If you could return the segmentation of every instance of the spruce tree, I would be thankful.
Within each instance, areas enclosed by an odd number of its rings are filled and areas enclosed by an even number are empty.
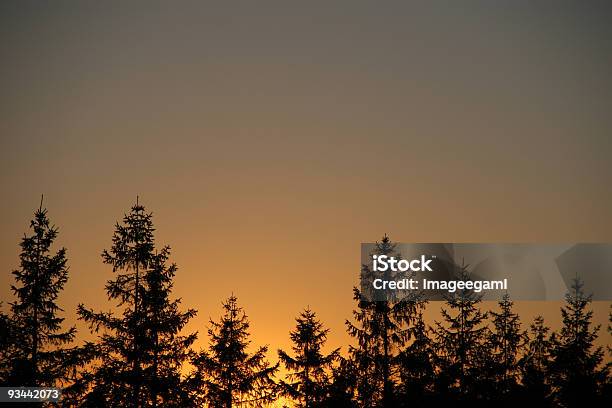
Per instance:
[[[280,360],[285,366],[289,373],[287,382],[281,382],[283,394],[297,402],[296,406],[309,408],[314,407],[321,407],[327,399],[330,389],[332,364],[339,358],[339,348],[328,354],[322,352],[329,330],[323,328],[323,324],[317,319],[314,312],[307,307],[296,320],[296,328],[289,333],[293,344],[294,357],[279,348],[278,353]]]
[[[378,406],[387,407],[394,406],[398,372],[397,368],[398,362],[397,356],[408,338],[408,325],[415,312],[415,305],[412,301],[391,298],[373,300],[369,297],[364,299],[359,289],[354,288],[354,298],[358,305],[358,309],[353,311],[354,323],[348,320],[346,322],[348,334],[357,340],[357,346],[349,346],[349,353],[358,372],[357,395],[358,405],[366,407]],[[399,259],[399,255],[395,251],[395,245],[386,234],[381,241],[377,242],[372,255],[392,255]],[[372,273],[368,265],[363,265],[361,274],[366,276]]]
[[[181,299],[171,299],[174,277],[177,270],[176,264],[167,265],[170,254],[170,249],[167,245],[159,253],[155,254],[144,277],[145,282],[141,305],[145,319],[142,327],[144,341],[140,348],[143,358],[143,374],[144,384],[149,393],[148,402],[151,407],[162,406],[166,407],[170,406],[183,407],[190,404],[188,385],[182,377],[181,372],[184,363],[188,362],[193,354],[191,347],[197,337],[195,333],[181,335],[183,328],[196,314],[195,309],[180,310]]]
[[[494,398],[499,402],[511,403],[512,398],[517,395],[520,375],[518,363],[521,355],[522,349],[526,342],[526,333],[521,330],[520,318],[517,314],[513,312],[513,304],[507,292],[498,303],[499,312],[491,311],[493,327],[489,337],[489,347],[491,355],[492,380],[494,384]]]
[[[550,329],[544,324],[544,320],[542,316],[537,316],[530,327],[529,334],[529,341],[526,348],[526,352],[521,359],[519,365],[521,370],[522,390],[523,400],[543,408],[552,406],[551,391],[550,381],[548,377],[548,370],[550,366],[551,358],[550,350],[552,344],[549,333]]]
[[[612,305],[610,305],[610,313],[608,313],[608,334],[612,335]],[[608,345],[608,354],[609,352],[612,357],[612,346]],[[611,343],[612,345],[612,342],[610,342]]]
[[[430,335],[430,327],[427,326],[423,317],[424,304],[419,307],[419,311],[416,320],[409,330],[410,336],[410,344],[399,354],[400,392],[401,398],[398,405],[409,407],[424,407],[432,405],[434,392],[434,385],[436,376],[435,357],[435,352]]]
[[[106,290],[109,300],[116,302],[117,312],[94,312],[81,304],[78,309],[79,317],[89,324],[91,330],[99,335],[97,343],[87,343],[92,358],[90,371],[82,374],[80,384],[82,403],[86,406],[126,406],[143,407],[189,405],[187,384],[181,377],[182,364],[190,358],[190,347],[195,339],[195,334],[181,336],[180,332],[196,312],[191,309],[180,311],[180,299],[171,300],[173,281],[177,268],[175,264],[167,265],[171,250],[166,245],[158,253],[155,248],[154,229],[151,213],[147,213],[144,206],[137,202],[124,217],[122,225],[117,222],[113,236],[111,249],[102,251],[103,262],[112,266],[115,277],[107,282]]]
[[[605,384],[603,390],[603,399],[604,405],[608,406],[612,405],[612,376],[610,375],[610,371],[612,368],[612,362],[609,358],[605,368],[606,377]],[[607,328],[609,335],[612,335],[612,310],[609,314],[609,322]],[[607,349],[610,357],[612,357],[612,342],[609,336]],[[612,309],[612,305],[610,305],[611,310]]]
[[[5,383],[14,386],[55,386],[67,378],[69,349],[64,347],[74,339],[77,329],[73,327],[62,331],[63,318],[58,315],[63,311],[57,304],[57,299],[68,279],[66,248],[59,248],[54,254],[51,248],[58,235],[58,229],[50,223],[46,211],[41,204],[30,224],[31,235],[24,235],[21,241],[20,268],[12,272],[16,282],[11,287],[16,299],[11,305],[11,321],[6,323],[6,329],[11,331],[5,353],[9,354],[7,360],[9,373]]]
[[[129,378],[128,382],[132,387],[132,401],[135,406],[143,406],[142,402],[147,398],[143,396],[142,384],[143,380],[142,366],[145,353],[141,349],[145,340],[144,325],[146,321],[146,313],[141,304],[145,288],[143,284],[143,274],[153,261],[155,248],[154,233],[154,227],[152,219],[152,213],[147,213],[144,206],[140,205],[137,197],[137,202],[131,209],[130,213],[124,216],[123,225],[116,223],[116,228],[112,238],[112,245],[110,250],[104,250],[102,254],[103,262],[112,266],[116,279],[107,281],[106,289],[109,300],[118,300],[118,307],[126,307],[123,317],[123,322],[128,332],[128,338],[131,342],[127,349],[123,349],[124,357],[131,369],[127,374]],[[109,321],[104,314],[89,314],[81,307],[83,319],[91,324],[102,324],[112,329],[114,322]]]
[[[11,321],[8,315],[0,311],[0,386],[6,386],[11,369],[11,360],[10,358],[11,354],[12,338],[13,338]],[[0,307],[2,307],[2,302],[0,302]]]
[[[577,277],[573,282],[571,289],[565,296],[565,306],[561,308],[562,326],[554,340],[552,351],[552,362],[550,371],[557,403],[564,407],[593,406],[601,403],[601,391],[606,380],[607,369],[600,367],[603,359],[603,349],[594,345],[600,326],[592,326],[593,311],[588,309],[591,302],[591,295],[584,295],[582,282]]]
[[[346,319],[347,330],[350,336],[357,339],[357,346],[349,346],[349,356],[357,374],[356,379],[355,390],[357,406],[362,407],[371,407],[378,406],[382,400],[381,390],[383,389],[379,367],[380,357],[380,348],[376,333],[374,329],[377,328],[374,318],[375,303],[371,301],[362,300],[360,290],[354,287],[354,300],[358,302],[358,309],[353,311],[353,315],[355,324]]]
[[[349,408],[353,408],[357,406],[354,399],[356,391],[357,379],[359,375],[353,362],[350,358],[345,358],[340,355],[338,358],[338,363],[332,367],[332,380],[329,389],[329,394],[326,401],[323,405],[327,407]]]
[[[439,370],[436,383],[436,393],[446,399],[451,398],[457,400],[461,403],[474,403],[482,400],[484,388],[483,380],[486,379],[486,367],[488,356],[486,342],[488,334],[487,320],[487,313],[480,310],[481,296],[469,290],[459,290],[445,297],[449,309],[442,308],[441,313],[444,322],[436,322],[435,336],[436,354],[437,365]],[[456,265],[456,277],[461,280],[469,280],[468,265]]]
[[[250,354],[248,350],[250,344],[249,331],[250,324],[243,308],[238,307],[237,298],[233,295],[222,304],[224,312],[218,322],[211,320],[208,332],[210,339],[208,348],[197,355],[191,363],[196,367],[191,380],[197,392],[201,397],[201,402],[208,406],[229,408],[234,407],[262,407],[272,402],[276,399],[277,386],[273,379],[274,374],[278,368],[278,364],[270,365],[266,359],[267,346],[260,347]]]

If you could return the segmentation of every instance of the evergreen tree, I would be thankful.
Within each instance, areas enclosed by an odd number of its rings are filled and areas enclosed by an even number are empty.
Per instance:
[[[458,290],[446,297],[446,302],[450,309],[441,309],[443,322],[436,322],[435,336],[436,344],[436,359],[439,372],[436,383],[436,393],[444,399],[454,399],[463,404],[470,404],[482,402],[483,394],[485,390],[486,368],[488,356],[486,344],[486,340],[489,332],[486,323],[487,313],[480,310],[478,306],[481,301],[481,296],[469,290]],[[468,265],[456,266],[458,280],[469,280]]]
[[[0,310],[0,386],[6,386],[11,369],[11,361],[10,357],[11,355],[12,337],[13,339],[11,321],[8,316]],[[0,307],[2,306],[2,302],[0,302]]]
[[[520,374],[518,363],[522,349],[526,342],[526,333],[521,330],[520,318],[517,314],[513,312],[513,303],[510,299],[509,295],[506,293],[498,304],[500,311],[498,312],[491,311],[493,327],[489,337],[489,346],[492,357],[491,365],[493,369],[493,378],[495,399],[499,402],[503,401],[508,404],[512,403],[512,398],[517,395]]]
[[[181,375],[182,365],[190,360],[193,354],[191,347],[197,336],[193,333],[183,336],[181,332],[190,319],[196,315],[196,311],[192,309],[180,311],[181,300],[171,298],[174,277],[177,270],[176,264],[167,265],[171,249],[167,246],[154,256],[145,275],[145,286],[141,305],[145,319],[142,329],[144,342],[140,350],[143,356],[143,378],[149,393],[148,403],[153,407],[162,406],[166,407],[171,406],[184,407],[190,403],[189,398],[188,386]]]
[[[76,327],[62,330],[63,318],[58,315],[63,311],[55,302],[68,279],[68,269],[65,247],[52,254],[51,248],[58,235],[58,229],[50,223],[41,201],[41,205],[30,224],[32,235],[24,235],[21,241],[20,268],[12,272],[17,283],[11,287],[16,299],[11,305],[11,321],[6,320],[5,330],[10,331],[4,351],[7,355],[4,363],[10,366],[6,383],[13,386],[55,386],[67,378],[69,349],[64,347],[74,339]]]
[[[143,273],[153,261],[155,248],[154,229],[152,214],[145,211],[145,207],[139,204],[137,198],[137,203],[131,209],[130,213],[124,216],[123,225],[116,223],[116,228],[113,235],[111,249],[102,251],[103,262],[112,266],[117,279],[108,281],[106,289],[109,300],[119,300],[119,307],[126,306],[123,321],[128,332],[128,339],[132,341],[128,348],[123,348],[127,344],[122,344],[125,361],[131,367],[131,371],[126,373],[129,379],[128,384],[132,385],[132,401],[135,406],[141,406],[146,397],[142,395],[142,385],[143,379],[142,366],[145,353],[141,350],[145,337],[144,325],[146,321],[146,314],[141,304],[145,288],[142,281]],[[113,328],[113,322],[107,319],[105,314],[87,313],[84,308],[80,308],[82,318],[91,324],[101,324],[109,328]],[[124,334],[117,333],[120,338]]]
[[[327,407],[348,408],[352,408],[356,407],[354,399],[356,391],[357,379],[358,375],[356,368],[351,359],[347,359],[340,356],[338,358],[338,363],[332,369],[332,381],[329,388],[329,394],[326,401],[323,405]]]
[[[372,297],[363,298],[360,290],[354,287],[354,298],[358,303],[358,310],[352,311],[356,323],[346,320],[348,334],[357,340],[357,346],[349,346],[349,353],[359,374],[357,382],[357,397],[359,406],[370,407],[377,406],[390,407],[395,405],[394,397],[398,373],[397,369],[398,361],[397,356],[407,340],[409,335],[407,327],[415,312],[415,303],[407,300],[390,297],[383,299],[376,299]],[[385,255],[394,256],[399,259],[399,255],[395,253],[395,244],[385,235],[381,241],[377,243],[372,255]],[[367,276],[373,274],[368,265],[363,265],[361,274]]]
[[[195,367],[195,371],[192,378],[193,385],[202,397],[202,402],[208,406],[228,408],[236,406],[241,407],[258,407],[265,406],[275,400],[277,387],[272,377],[278,368],[278,364],[270,365],[266,359],[267,347],[260,347],[253,353],[248,353],[248,347],[250,343],[249,322],[244,310],[238,306],[236,297],[232,295],[223,305],[224,314],[218,322],[210,321],[211,326],[208,331],[210,342],[207,350],[200,353],[192,362]]]
[[[561,308],[562,326],[554,341],[552,349],[552,363],[550,369],[556,399],[559,404],[564,407],[593,406],[600,404],[601,390],[606,380],[607,370],[599,368],[603,358],[603,347],[595,347],[594,342],[597,337],[599,326],[592,327],[592,322],[593,311],[587,309],[591,301],[591,296],[584,295],[582,281],[575,279],[570,290],[566,295],[566,301],[565,306]]]
[[[612,405],[612,376],[610,376],[610,371],[612,368],[612,361],[609,359],[605,369],[606,377],[605,384],[603,390],[603,403],[606,407]],[[608,333],[612,336],[612,310],[609,314],[609,323],[607,329]],[[610,357],[612,357],[612,346],[609,344],[612,344],[610,337],[609,336],[607,349]],[[612,309],[612,305],[610,305],[611,310]]]
[[[189,406],[187,384],[181,378],[182,363],[189,360],[191,345],[195,339],[195,334],[181,336],[180,332],[195,314],[195,310],[179,311],[180,299],[171,300],[173,280],[177,269],[176,264],[166,265],[170,255],[170,248],[166,246],[159,253],[155,250],[154,229],[151,213],[147,213],[144,207],[137,202],[125,216],[122,224],[117,223],[113,236],[111,249],[102,253],[103,262],[112,266],[115,278],[107,282],[106,289],[108,299],[116,301],[121,314],[110,312],[95,312],[79,304],[79,318],[88,323],[92,331],[100,334],[97,342],[87,344],[91,361],[92,369],[82,375],[78,386],[82,392],[81,403],[86,406],[130,406],[138,407],[159,406]]]
[[[289,382],[281,382],[283,394],[297,401],[297,407],[321,407],[327,399],[331,380],[331,369],[334,362],[339,357],[339,348],[326,355],[322,352],[329,330],[323,328],[323,324],[317,319],[314,312],[307,307],[296,320],[296,329],[290,332],[290,337],[293,343],[293,351],[295,355],[291,356],[284,351],[279,349],[278,354],[281,361],[289,372]]]
[[[608,313],[608,334],[612,335],[612,305],[610,305],[610,313]],[[608,346],[608,354],[609,352],[611,356],[612,354],[612,346]],[[610,342],[611,343],[612,345],[612,342]]]
[[[423,311],[424,305],[421,305],[416,320],[409,330],[411,342],[401,353],[399,357],[400,389],[401,398],[398,406],[421,407],[431,406],[433,402],[434,386],[436,376],[435,365],[435,352],[429,335],[430,329],[426,324],[423,317]]]
[[[552,343],[549,334],[550,329],[544,324],[544,320],[542,316],[537,316],[530,327],[530,337],[525,354],[521,359],[519,364],[521,371],[523,400],[543,408],[552,406],[551,389],[548,373],[551,359],[550,349]]]
[[[374,407],[380,404],[382,400],[381,391],[383,388],[379,369],[378,365],[380,361],[380,349],[376,331],[377,327],[374,317],[375,302],[362,300],[360,290],[354,287],[354,300],[358,302],[358,309],[353,311],[353,315],[356,322],[355,324],[346,319],[347,330],[350,336],[356,338],[357,342],[357,346],[349,346],[349,355],[353,366],[357,374],[355,388],[356,399],[358,407]]]

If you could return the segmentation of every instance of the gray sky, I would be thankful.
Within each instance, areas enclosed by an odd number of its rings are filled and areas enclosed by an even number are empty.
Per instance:
[[[9,270],[17,266],[18,243],[43,192],[52,219],[60,228],[59,244],[68,247],[72,275],[61,300],[71,320],[78,302],[107,309],[103,286],[111,274],[98,255],[109,246],[113,227],[137,196],[156,214],[159,242],[172,245],[179,268],[176,289],[186,305],[200,309],[197,328],[219,313],[220,301],[234,291],[251,315],[259,342],[277,344],[285,338],[297,312],[309,303],[332,329],[331,342],[344,343],[343,324],[353,306],[351,288],[358,278],[359,242],[372,242],[388,232],[394,240],[408,242],[547,242],[612,241],[612,163],[609,156],[612,149],[612,8],[609,2],[296,2],[2,2],[0,6],[0,173],[0,266],[4,271],[0,299],[8,299]],[[605,320],[606,305],[598,316]]]

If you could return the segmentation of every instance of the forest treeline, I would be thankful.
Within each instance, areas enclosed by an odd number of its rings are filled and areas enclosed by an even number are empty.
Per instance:
[[[114,312],[95,311],[84,304],[77,305],[78,318],[87,324],[97,340],[78,343],[76,327],[66,327],[57,301],[69,277],[67,249],[52,247],[59,233],[41,204],[20,244],[19,267],[12,272],[14,301],[5,304],[0,316],[0,386],[59,386],[64,390],[60,406],[89,407],[235,407],[268,406],[274,403],[302,407],[373,407],[502,406],[575,407],[610,406],[610,367],[604,356],[612,351],[595,345],[597,335],[610,336],[612,327],[600,328],[592,323],[591,299],[576,279],[561,308],[562,327],[552,331],[541,316],[523,324],[506,294],[494,310],[483,311],[480,297],[461,291],[446,298],[439,321],[429,324],[424,320],[425,300],[368,302],[361,299],[359,288],[352,289],[356,306],[345,328],[354,341],[341,353],[340,348],[325,352],[328,329],[308,307],[295,318],[295,326],[288,333],[293,348],[269,353],[267,346],[257,347],[251,343],[248,317],[234,295],[223,301],[220,318],[208,324],[208,346],[198,351],[193,346],[198,333],[186,333],[184,328],[197,311],[185,308],[172,292],[177,265],[171,262],[171,247],[156,245],[152,215],[138,201],[115,227],[110,248],[102,252],[101,261],[115,272],[104,288]],[[376,245],[377,254],[394,254],[394,244],[386,235]],[[469,279],[469,268],[458,267],[459,278]]]

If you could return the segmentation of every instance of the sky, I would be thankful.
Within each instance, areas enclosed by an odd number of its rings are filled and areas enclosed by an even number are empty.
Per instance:
[[[612,8],[608,2],[361,2],[45,2],[13,1],[0,3],[0,270],[0,300],[10,301],[11,271],[18,266],[18,244],[43,194],[50,218],[60,229],[58,243],[68,249],[70,276],[60,300],[69,323],[74,323],[78,302],[101,311],[111,307],[102,288],[113,272],[101,262],[100,252],[110,247],[113,228],[137,198],[154,214],[158,244],[169,244],[178,267],[174,293],[200,312],[188,328],[201,332],[199,346],[204,346],[207,320],[221,314],[221,301],[234,293],[251,319],[254,343],[287,348],[294,317],[309,305],[330,329],[329,347],[347,347],[344,323],[354,307],[351,288],[358,283],[360,243],[380,239],[385,233],[398,242],[612,242],[612,114]],[[538,312],[558,326],[558,303],[518,305],[527,322]],[[595,304],[597,322],[606,323],[609,303]],[[79,339],[87,338],[87,328],[79,322]]]

